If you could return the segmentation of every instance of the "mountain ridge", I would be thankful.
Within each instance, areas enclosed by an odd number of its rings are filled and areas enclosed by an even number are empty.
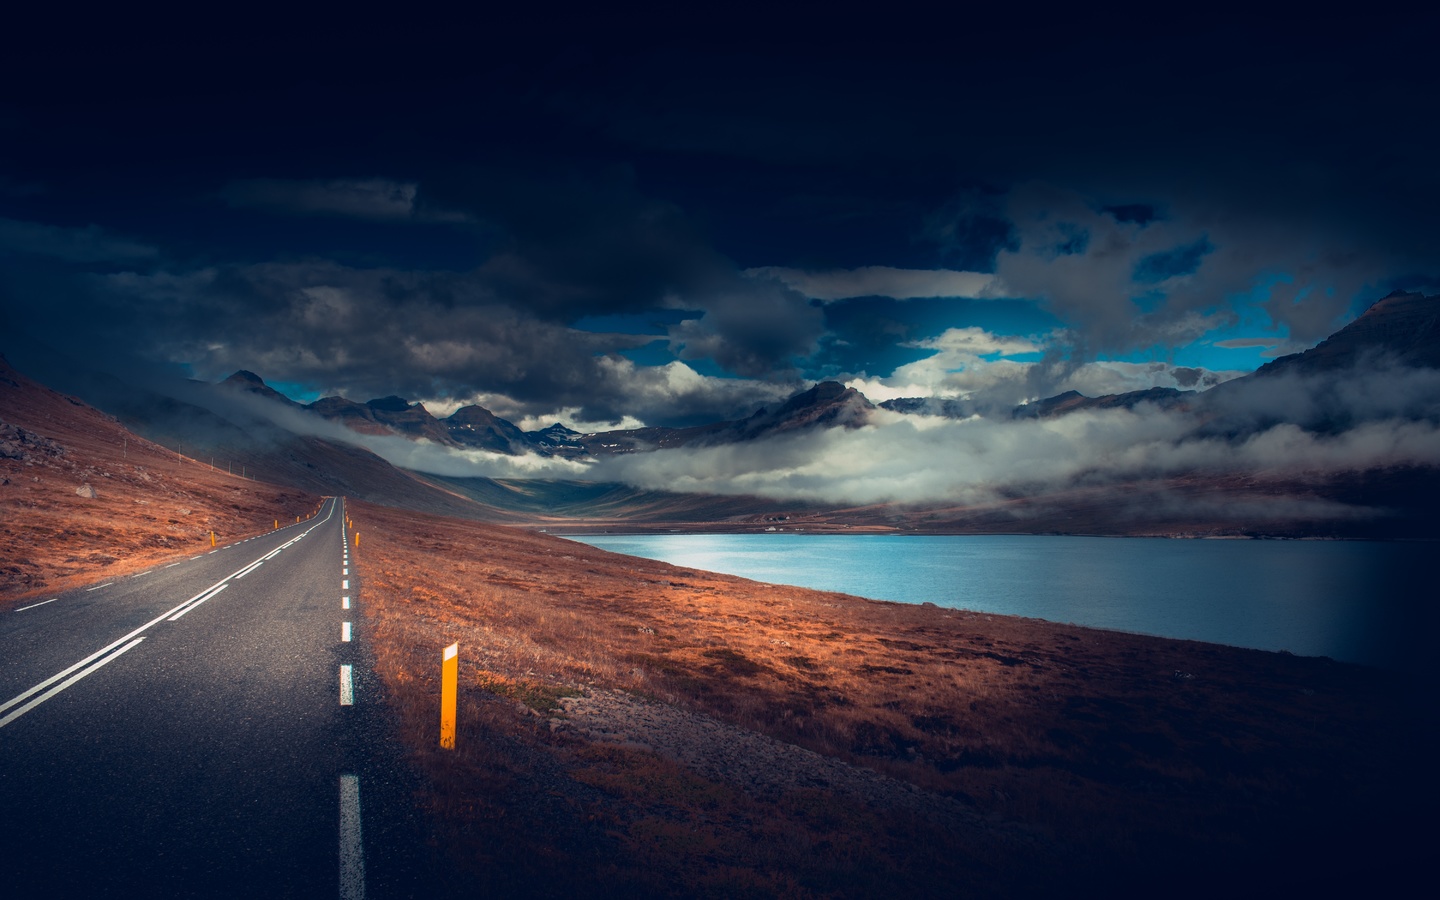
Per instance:
[[[763,530],[770,529],[908,531],[940,533],[1075,533],[1186,536],[1440,537],[1431,509],[1440,504],[1440,466],[1376,462],[1323,471],[1281,466],[1134,472],[1081,471],[1067,482],[1009,482],[988,498],[854,504],[650,490],[620,483],[426,474],[393,465],[364,447],[371,437],[425,438],[425,427],[444,426],[457,447],[529,453],[534,445],[547,443],[545,456],[603,462],[604,458],[680,448],[705,449],[784,436],[792,447],[836,429],[871,425],[876,407],[860,393],[837,382],[822,382],[743,419],[686,428],[655,427],[582,434],[559,425],[528,433],[477,405],[437,420],[420,405],[394,397],[363,404],[335,396],[308,404],[274,404],[261,377],[243,370],[220,384],[182,383],[173,396],[130,386],[110,376],[82,380],[98,405],[157,442],[264,472],[266,478],[323,493],[344,493],[386,504],[495,522],[583,530]],[[1298,417],[1293,391],[1269,398],[1272,387],[1293,388],[1280,374],[1305,375],[1306,396],[1328,397],[1364,359],[1405,359],[1432,384],[1436,370],[1424,336],[1432,334],[1437,299],[1405,295],[1381,303],[1310,352],[1325,365],[1304,361],[1305,353],[1202,393],[1162,388],[1091,398],[1072,392],[1033,403],[998,421],[1065,416],[1080,410],[1127,409],[1139,416],[1169,415],[1166,434],[1183,425],[1191,431],[1179,437],[1210,453],[1236,453],[1276,423],[1295,422],[1318,442],[1334,438],[1352,421],[1327,411],[1317,424]],[[1422,397],[1401,421],[1440,424],[1440,397]],[[421,461],[400,443],[381,447],[407,467]],[[1252,395],[1267,395],[1271,405],[1256,413]],[[960,458],[936,458],[936,465],[964,465]],[[357,440],[344,440],[333,430],[343,425]]]

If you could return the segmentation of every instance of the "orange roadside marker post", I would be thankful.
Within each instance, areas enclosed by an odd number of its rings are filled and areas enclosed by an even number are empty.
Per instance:
[[[455,745],[458,670],[458,641],[445,648],[442,657],[442,681],[440,731],[440,746],[445,749],[454,749]]]
[[[211,535],[212,548],[216,546],[216,539],[215,534],[212,529]]]
[[[274,522],[274,529],[278,531],[278,520],[277,518]]]

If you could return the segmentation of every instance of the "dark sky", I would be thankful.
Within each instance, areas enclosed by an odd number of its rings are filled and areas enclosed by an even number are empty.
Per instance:
[[[23,14],[0,60],[0,350],[19,363],[42,352],[122,372],[155,367],[210,380],[248,368],[302,400],[337,391],[358,399],[398,393],[441,412],[472,401],[527,422],[682,424],[738,415],[823,377],[848,381],[872,396],[964,396],[1006,404],[1074,387],[1090,395],[1158,385],[1201,388],[1321,339],[1393,288],[1433,291],[1440,276],[1440,167],[1436,166],[1435,16],[1269,17],[1261,5],[1133,17],[1031,6],[1014,14],[882,5],[860,15],[790,13],[776,6],[475,10],[462,21],[409,4],[372,17],[249,7],[207,18]]]

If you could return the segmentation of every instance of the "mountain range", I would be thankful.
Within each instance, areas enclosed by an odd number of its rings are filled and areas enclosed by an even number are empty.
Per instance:
[[[444,418],[435,418],[422,404],[394,396],[359,402],[331,395],[304,406],[269,387],[259,375],[242,369],[219,383],[221,388],[255,396],[338,423],[360,434],[398,436],[451,447],[483,450],[510,455],[533,454],[571,459],[588,459],[698,444],[712,444],[748,440],[814,426],[862,425],[874,406],[860,392],[835,382],[823,382],[795,395],[774,410],[763,408],[744,419],[682,428],[661,426],[580,434],[558,422],[542,430],[526,431],[479,405],[468,405]]]
[[[308,411],[360,433],[428,440],[437,444],[509,454],[585,459],[694,445],[709,445],[750,440],[814,426],[863,426],[877,406],[858,391],[833,381],[820,382],[773,409],[761,408],[747,418],[688,427],[656,426],[581,434],[557,422],[542,430],[526,431],[479,405],[464,406],[446,418],[436,418],[422,405],[394,395],[360,402],[332,395],[303,406],[267,386],[260,376],[242,369],[220,383],[224,386]],[[1310,350],[1277,358],[1250,375],[1227,383],[1223,390],[1208,392],[1159,387],[1091,398],[1073,390],[1014,407],[1008,414],[1014,418],[1050,418],[1084,410],[1133,409],[1143,403],[1162,409],[1201,407],[1254,385],[1255,380],[1337,373],[1383,353],[1397,364],[1440,369],[1440,304],[1420,294],[1398,292],[1378,302],[1355,321]],[[896,413],[962,419],[978,414],[965,400],[927,397],[886,400],[879,407]]]
[[[724,448],[817,446],[827,435],[919,415],[934,420],[972,420],[978,412],[962,399],[912,398],[876,403],[838,382],[823,382],[741,419],[687,427],[658,426],[581,434],[560,424],[529,432],[477,405],[438,419],[421,404],[393,396],[359,402],[334,395],[301,405],[245,370],[218,382],[138,386],[111,376],[72,374],[64,387],[157,443],[276,483],[442,513],[539,527],[744,530],[767,528],[906,530],[949,532],[1011,531],[1121,534],[1394,537],[1440,534],[1429,513],[1440,500],[1440,459],[1378,455],[1317,468],[1297,449],[1293,465],[1284,450],[1249,468],[1134,469],[1122,476],[1086,469],[1061,481],[1015,480],[983,499],[937,496],[927,501],[863,503],[650,489],[642,485],[571,478],[478,477],[430,467],[416,472],[408,447],[554,460],[581,467],[668,451],[705,452]],[[1252,454],[1261,437],[1273,444],[1292,426],[1307,435],[1345,436],[1362,425],[1373,444],[1376,422],[1432,428],[1440,424],[1440,298],[1396,292],[1312,349],[1274,360],[1253,373],[1202,392],[1159,388],[1095,398],[1069,391],[989,416],[1003,423],[1059,421],[1078,413],[1165,417],[1177,448]],[[966,459],[936,457],[933,467],[965,466]]]

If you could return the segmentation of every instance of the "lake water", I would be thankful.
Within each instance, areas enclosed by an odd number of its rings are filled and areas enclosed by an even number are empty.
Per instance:
[[[1438,546],[1424,543],[1175,540],[1054,536],[805,535],[754,534],[583,535],[566,537],[606,550],[764,581],[849,593],[872,598],[1038,618],[1060,622],[1331,658],[1410,670],[1437,621],[1432,580],[1422,577]]]

